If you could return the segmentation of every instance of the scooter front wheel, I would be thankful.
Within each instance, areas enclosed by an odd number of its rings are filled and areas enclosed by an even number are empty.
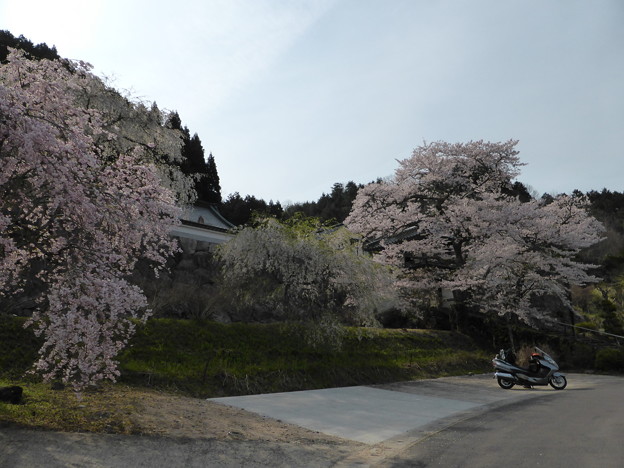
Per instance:
[[[514,381],[499,377],[497,380],[500,387],[504,389],[510,389],[514,387],[515,383]]]
[[[559,376],[555,376],[550,379],[549,384],[556,390],[563,390],[567,385],[567,380],[564,376],[560,375]]]

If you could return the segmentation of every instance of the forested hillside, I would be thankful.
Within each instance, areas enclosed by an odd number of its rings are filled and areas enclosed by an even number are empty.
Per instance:
[[[586,194],[590,201],[590,208],[592,215],[602,222],[606,230],[604,240],[581,253],[584,260],[598,265],[597,274],[601,279],[599,283],[583,288],[573,288],[573,295],[574,302],[577,308],[586,317],[587,322],[579,324],[587,328],[601,330],[605,332],[624,336],[624,194],[604,189],[600,191],[591,191]]]
[[[15,37],[8,31],[4,30],[0,30],[0,62],[5,62],[9,52],[8,48],[13,48],[23,50],[27,55],[29,57],[36,60],[40,59],[59,60],[60,58],[55,47],[54,46],[50,48],[47,44],[43,43],[35,45],[29,40],[23,36]]]

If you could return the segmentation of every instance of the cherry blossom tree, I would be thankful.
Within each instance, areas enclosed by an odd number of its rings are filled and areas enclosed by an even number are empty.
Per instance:
[[[441,142],[426,144],[416,149],[410,158],[401,161],[393,179],[366,186],[359,191],[352,210],[345,223],[349,229],[364,236],[377,250],[376,259],[403,269],[403,286],[412,291],[452,291],[456,299],[468,300],[478,305],[482,312],[495,311],[502,315],[513,314],[528,322],[533,317],[544,318],[544,311],[539,311],[535,304],[536,296],[555,295],[567,305],[569,284],[583,284],[596,280],[586,272],[592,267],[575,260],[577,252],[600,239],[601,225],[587,213],[586,199],[561,195],[551,200],[532,200],[523,203],[513,195],[512,183],[522,165],[515,147],[518,142],[511,140],[503,143],[475,142],[452,144]]]
[[[343,227],[328,227],[313,218],[296,217],[282,223],[273,218],[261,219],[254,228],[250,226],[240,229],[235,238],[220,246],[218,254],[224,265],[223,274],[227,287],[237,293],[237,304],[241,307],[260,307],[271,311],[274,319],[307,323],[330,329],[338,324],[365,326],[376,324],[375,314],[398,303],[396,292],[393,286],[393,278],[388,269],[376,263],[361,249],[361,241]]]
[[[177,243],[168,235],[179,216],[175,192],[165,186],[177,186],[166,177],[161,164],[163,153],[175,147],[176,136],[160,125],[162,118],[154,109],[148,110],[127,100],[119,107],[120,97],[93,75],[86,64],[44,60],[31,61],[13,50],[6,64],[0,65],[0,295],[38,292],[38,307],[28,323],[45,340],[34,368],[47,380],[58,378],[72,383],[77,390],[104,379],[114,380],[118,373],[115,357],[133,333],[135,320],[147,319],[146,300],[140,289],[127,280],[140,258],[150,263],[155,274],[162,270],[169,255],[177,250]],[[141,120],[152,122],[159,132],[149,133],[137,123]],[[127,125],[122,111],[132,113],[135,126]],[[187,183],[177,184],[178,193],[183,194]]]

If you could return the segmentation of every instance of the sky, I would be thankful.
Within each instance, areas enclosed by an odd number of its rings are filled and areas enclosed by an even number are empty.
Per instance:
[[[624,193],[624,2],[617,0],[182,0],[176,2],[156,0],[0,0],[0,29],[55,47],[61,56],[91,62],[96,74],[112,79],[114,86],[148,102],[156,102],[161,109],[176,110],[191,133],[198,133],[207,154],[214,154],[224,198],[233,192],[288,204],[316,200],[336,183],[365,183],[393,174],[400,161],[425,142],[507,141],[515,138],[524,166],[518,180],[531,187],[537,195],[608,189]]]

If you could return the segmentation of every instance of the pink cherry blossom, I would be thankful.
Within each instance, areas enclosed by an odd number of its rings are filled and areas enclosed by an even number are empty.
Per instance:
[[[416,149],[411,157],[401,161],[393,179],[368,185],[359,192],[349,216],[345,222],[348,228],[380,246],[376,260],[404,269],[403,287],[430,298],[432,291],[448,290],[462,293],[463,298],[471,298],[483,312],[495,311],[501,314],[512,313],[525,320],[535,317],[544,318],[543,312],[536,309],[532,300],[541,295],[556,295],[569,307],[568,288],[570,284],[583,284],[597,280],[587,273],[592,267],[578,262],[575,256],[580,250],[600,240],[602,225],[588,214],[586,201],[579,197],[558,196],[550,204],[540,199],[522,203],[508,193],[512,183],[522,165],[515,150],[516,140],[502,143],[476,142],[452,144],[441,142],[426,144]]]
[[[143,293],[128,281],[139,259],[145,259],[156,273],[163,269],[169,256],[177,250],[177,243],[168,235],[179,217],[178,200],[191,198],[185,193],[190,184],[182,176],[168,177],[163,158],[175,158],[179,135],[163,126],[152,113],[118,94],[93,75],[85,64],[42,60],[33,62],[13,50],[7,64],[0,65],[0,295],[24,293],[37,296],[39,306],[27,324],[45,339],[35,368],[47,379],[60,378],[79,389],[104,379],[114,380],[118,374],[115,357],[134,331],[134,319],[144,321],[149,315]]]

